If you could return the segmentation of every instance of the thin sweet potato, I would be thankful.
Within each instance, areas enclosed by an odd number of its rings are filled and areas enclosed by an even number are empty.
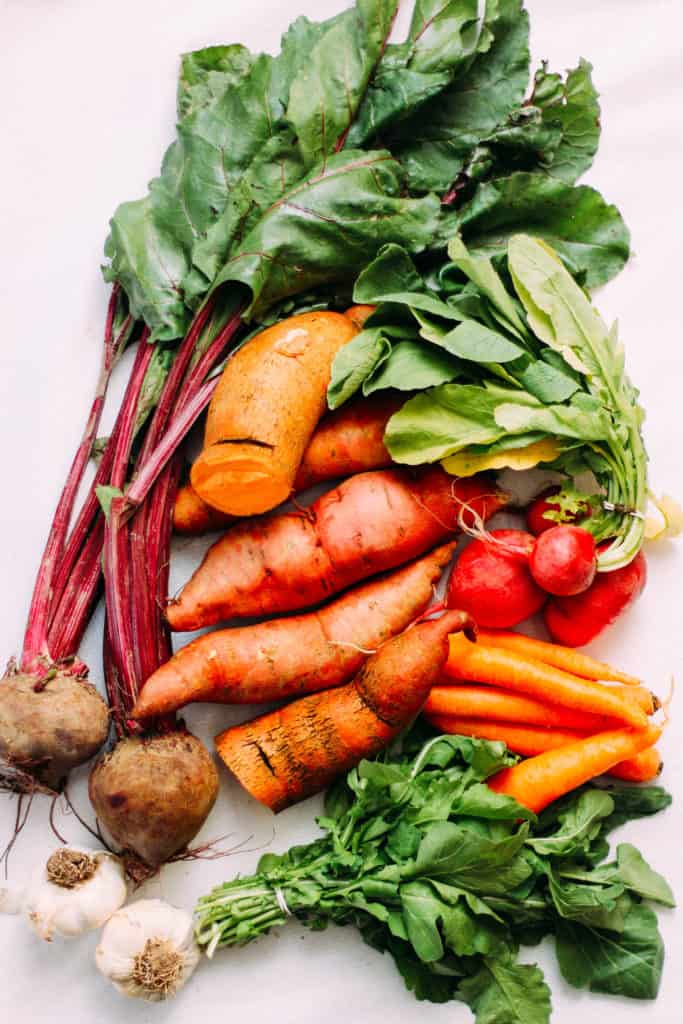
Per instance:
[[[166,614],[172,630],[192,630],[233,618],[272,615],[315,605],[357,582],[411,560],[440,543],[453,538],[461,514],[467,518],[470,509],[485,519],[503,505],[505,499],[486,476],[455,480],[437,466],[417,472],[399,469],[357,474],[321,497],[304,511],[278,514],[238,523],[208,550],[204,560],[177,598],[169,603]]]
[[[368,652],[376,649],[393,636],[403,631],[429,604],[434,587],[456,546],[452,543],[439,548],[423,558],[380,579],[363,584],[315,612],[239,628],[222,630],[201,636],[176,653],[147,680],[135,706],[132,717],[141,719],[163,715],[194,701],[251,704],[280,700],[339,685],[352,678],[362,665]]]

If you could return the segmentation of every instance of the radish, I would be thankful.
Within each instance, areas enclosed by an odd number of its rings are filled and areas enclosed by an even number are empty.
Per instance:
[[[458,608],[470,613],[479,626],[494,628],[508,628],[518,624],[540,610],[548,596],[535,582],[529,570],[528,563],[535,541],[532,535],[524,531],[509,529],[493,530],[484,537],[474,539],[462,552],[451,575],[447,590],[446,601],[448,608]]]
[[[585,591],[592,583],[597,570],[596,544],[592,535],[580,527],[569,525],[558,525],[542,532],[536,539],[529,561],[529,567],[532,575],[537,584],[552,595],[567,596],[574,595]]]
[[[559,503],[548,500],[561,492],[561,486],[553,486],[545,490],[528,506],[526,514],[527,524],[530,531],[537,536],[559,525],[554,519],[545,517],[547,512],[556,513],[560,511]],[[586,504],[585,511],[570,513],[565,513],[567,523],[576,523],[590,516],[590,506]]]
[[[568,647],[578,647],[587,644],[611,624],[635,601],[645,587],[647,572],[645,556],[641,550],[629,564],[615,571],[598,573],[592,585],[584,592],[574,596],[553,598],[546,607],[544,615],[546,625],[554,641]]]

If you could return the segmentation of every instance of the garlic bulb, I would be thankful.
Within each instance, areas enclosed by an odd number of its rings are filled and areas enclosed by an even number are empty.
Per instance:
[[[45,865],[36,871],[24,894],[21,909],[38,935],[49,942],[55,934],[72,937],[100,927],[126,900],[127,892],[123,866],[118,858],[108,852],[72,847],[63,847],[54,852],[48,859]]]
[[[123,994],[158,1001],[171,997],[186,983],[197,965],[200,953],[194,938],[193,920],[190,914],[159,899],[143,899],[124,907],[112,916],[105,926],[96,953],[96,962],[99,969]]]

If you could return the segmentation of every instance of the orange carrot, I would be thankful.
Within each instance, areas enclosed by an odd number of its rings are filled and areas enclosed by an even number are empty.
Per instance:
[[[659,709],[660,705],[659,700],[653,692],[643,686],[631,687],[624,689],[619,685],[604,684],[603,689],[608,690],[627,702],[632,703],[644,711],[646,715],[652,715]]]
[[[302,314],[277,323],[259,334],[229,359],[210,403],[205,430],[204,449],[192,467],[191,482],[198,495],[212,507],[231,515],[247,515],[268,511],[288,498],[305,449],[326,406],[326,392],[335,353],[353,337],[357,330],[350,319],[338,313],[321,311]]]
[[[642,783],[652,781],[660,775],[663,767],[663,762],[660,754],[656,747],[649,747],[633,757],[621,762],[608,771],[611,776],[627,781]]]
[[[455,546],[453,542],[388,575],[355,588],[319,610],[290,618],[274,619],[246,627],[221,630],[201,636],[175,654],[146,681],[132,714],[135,718],[155,717],[175,710],[193,701],[256,704],[288,698],[342,684],[357,674],[368,654],[405,628],[426,609],[433,595],[433,588],[452,555]]]
[[[237,523],[207,553],[204,560],[177,599],[168,604],[167,617],[172,630],[191,630],[232,618],[271,615],[315,605],[356,582],[395,567],[454,537],[464,505],[486,518],[503,505],[504,498],[485,476],[455,480],[437,466],[416,472],[396,469],[355,475],[318,499],[307,510],[273,515]]]
[[[510,751],[529,757],[575,742],[589,734],[575,730],[551,728],[526,727],[505,721],[467,719],[429,711],[429,699],[423,712],[427,720],[440,732],[453,735],[457,734],[505,742]],[[632,782],[650,782],[661,773],[663,763],[660,755],[655,747],[650,747],[632,758],[619,762],[606,773],[613,777]]]
[[[589,736],[530,758],[497,773],[488,783],[494,791],[511,796],[520,803],[537,813],[560,797],[597,776],[605,773],[624,760],[632,758],[658,741],[662,729],[652,724],[643,729],[624,729],[608,731]]]
[[[561,669],[577,676],[598,681],[613,681],[628,685],[638,686],[640,682],[638,678],[621,672],[574,649],[528,637],[522,634],[509,631],[481,629],[479,633],[480,640],[488,646],[500,647],[514,651],[522,655]]]
[[[612,717],[576,710],[491,686],[464,684],[438,685],[433,688],[425,705],[425,713],[468,719],[500,721],[587,732],[597,732],[619,727],[621,723]]]
[[[443,668],[448,652],[448,632],[469,627],[470,621],[463,612],[447,612],[439,619],[419,624],[383,645],[378,652],[370,657],[354,680],[346,685],[307,696],[245,724],[228,729],[215,739],[218,753],[243,786],[258,800],[277,811],[323,789],[338,775],[349,770],[363,758],[377,753],[417,714]]]
[[[647,724],[647,715],[635,702],[624,698],[631,690],[616,691],[591,680],[582,679],[509,650],[489,647],[481,643],[473,643],[460,635],[452,639],[450,654],[446,667],[446,676],[453,679],[468,680],[498,686],[529,695],[544,701],[591,713],[606,715],[637,728],[644,728]]]
[[[546,728],[535,726],[525,726],[504,721],[469,719],[431,713],[425,708],[425,716],[430,723],[440,731],[449,734],[457,734],[504,742],[511,751],[526,756],[532,756],[570,744],[584,738],[586,733],[574,730]]]
[[[388,466],[392,461],[384,445],[383,437],[388,420],[402,405],[404,398],[384,395],[369,399],[361,399],[348,402],[341,408],[324,416],[318,425],[305,451],[293,485],[294,492],[301,492],[321,482]],[[227,527],[235,518],[212,508],[204,502],[189,483],[179,489],[174,506],[174,529],[179,533],[194,535]]]

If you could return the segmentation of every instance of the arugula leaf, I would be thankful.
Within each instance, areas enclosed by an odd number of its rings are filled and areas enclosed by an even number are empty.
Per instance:
[[[407,865],[403,873],[406,879],[425,877],[432,879],[442,879],[456,885],[487,893],[501,893],[513,888],[530,876],[531,869],[526,861],[516,855],[521,848],[527,835],[528,825],[524,822],[516,833],[497,840],[479,835],[452,822],[444,821],[431,826],[423,838],[413,865]]]
[[[398,0],[357,0],[356,6],[343,13],[313,47],[305,65],[291,83],[286,117],[296,132],[305,167],[309,168],[319,163],[336,150],[350,126],[365,92],[375,66],[380,57],[393,22]]]
[[[660,812],[670,806],[672,802],[672,796],[661,786],[633,786],[614,784],[604,787],[614,802],[614,811],[603,823],[603,837],[614,829],[628,822],[644,816],[649,816]]]
[[[539,968],[534,965],[524,965],[487,958],[477,972],[461,982],[458,991],[459,997],[469,1005],[476,1017],[476,1024],[546,1024],[550,1021],[551,1007],[550,991]]]
[[[618,876],[628,889],[647,899],[653,900],[669,907],[675,907],[675,900],[671,888],[664,878],[649,866],[638,849],[628,843],[621,843],[617,848],[617,854]]]
[[[629,911],[622,931],[618,934],[602,931],[566,921],[558,921],[556,935],[556,952],[560,968],[565,979],[577,988],[589,987],[591,991],[608,993],[640,999],[655,999],[659,988],[664,956],[663,945],[654,912],[648,906],[634,904]]]
[[[581,277],[589,289],[604,284],[622,269],[629,255],[629,233],[616,207],[607,204],[598,192],[587,186],[574,187],[542,173],[520,172],[479,185],[472,199],[457,212],[455,225],[451,224],[448,229],[451,234],[459,229],[469,249],[493,256],[502,255],[511,236],[523,230],[546,240],[560,255],[574,276]]]
[[[604,820],[614,811],[614,802],[607,792],[597,789],[588,789],[558,815],[558,828],[548,835],[534,836],[528,839],[526,844],[541,856],[566,857],[574,856],[586,851],[593,839],[600,834]]]
[[[609,885],[580,883],[560,877],[550,868],[548,872],[549,891],[556,909],[560,917],[593,927],[618,932],[624,929],[627,916],[634,903],[625,893],[624,885],[618,882]]]

